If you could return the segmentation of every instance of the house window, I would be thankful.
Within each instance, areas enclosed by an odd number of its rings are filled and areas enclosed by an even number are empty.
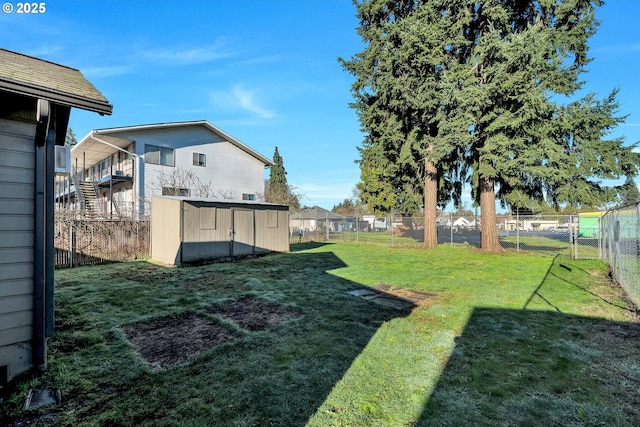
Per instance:
[[[243,193],[242,198],[242,200],[248,200],[252,201],[255,200],[255,194],[251,194]]]
[[[206,155],[201,153],[193,153],[193,165],[196,166],[205,167],[206,165]]]
[[[168,166],[175,166],[175,162],[174,149],[165,147],[161,147],[153,145],[145,145],[145,163],[156,164]]]
[[[162,195],[165,196],[176,196],[189,197],[190,195],[190,189],[171,187],[163,187],[162,190]]]

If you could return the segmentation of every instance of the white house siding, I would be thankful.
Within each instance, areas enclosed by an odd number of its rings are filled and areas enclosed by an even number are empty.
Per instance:
[[[250,154],[233,144],[223,139],[203,126],[183,126],[185,127],[136,130],[111,135],[136,141],[136,154],[144,158],[146,144],[174,148],[175,162],[175,167],[145,163],[139,177],[139,182],[144,182],[144,187],[139,189],[140,195],[146,199],[161,195],[160,178],[162,174],[169,177],[177,168],[192,171],[202,183],[212,182],[214,190],[226,195],[232,195],[234,200],[242,199],[242,194],[254,194],[256,198],[264,192],[264,163]],[[206,154],[206,166],[202,167],[193,165],[193,153]],[[208,197],[221,197],[220,193]]]
[[[11,378],[29,369],[31,364],[31,345],[33,313],[34,259],[34,205],[35,175],[35,150],[34,145],[35,125],[6,119],[0,119],[0,373],[8,378],[0,378],[0,382]]]
[[[135,195],[130,182],[123,183],[118,183],[113,185],[111,189],[108,187],[100,187],[101,202],[104,208],[104,212],[109,213],[117,213],[125,215],[132,215],[134,208],[134,203]],[[109,197],[110,191],[113,196],[113,200],[117,205],[112,208]]]

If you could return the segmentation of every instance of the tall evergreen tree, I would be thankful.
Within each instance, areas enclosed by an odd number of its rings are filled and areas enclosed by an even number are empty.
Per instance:
[[[72,147],[78,143],[77,139],[75,134],[71,128],[68,128],[66,133],[65,140],[65,146]]]
[[[618,105],[615,100],[616,90],[602,100],[597,100],[594,95],[590,94],[579,100],[561,108],[555,118],[552,130],[558,151],[562,156],[555,156],[563,160],[560,164],[549,161],[545,164],[557,172],[548,179],[546,191],[550,204],[556,207],[563,204],[579,209],[589,206],[594,207],[602,207],[616,200],[620,187],[602,185],[601,180],[617,179],[623,175],[632,180],[637,173],[638,155],[633,149],[635,145],[625,145],[622,138],[607,139],[607,134],[616,126],[624,121],[624,117],[616,117]]]
[[[599,23],[595,20],[595,8],[602,3],[598,0],[521,1],[488,0],[468,2],[469,19],[465,34],[468,43],[461,51],[467,72],[459,91],[459,97],[465,101],[462,116],[470,116],[469,164],[472,165],[475,195],[481,207],[482,219],[482,248],[487,251],[501,251],[495,224],[495,199],[522,207],[545,199],[557,203],[592,201],[595,196],[604,202],[609,198],[609,192],[597,179],[618,177],[635,162],[633,153],[618,140],[607,141],[602,139],[609,130],[623,119],[614,116],[616,109],[615,92],[600,102],[592,95],[564,106],[552,101],[561,95],[572,96],[583,85],[579,79],[587,63],[588,40]]]
[[[371,0],[357,4],[361,25],[358,31],[367,45],[365,50],[342,64],[357,77],[352,89],[355,99],[354,104],[366,135],[361,152],[361,190],[367,203],[385,209],[401,207],[407,200],[415,202],[421,190],[424,196],[425,222],[436,221],[428,215],[437,201],[458,200],[464,179],[471,184],[473,196],[482,209],[482,250],[495,252],[502,251],[495,226],[496,200],[523,208],[545,201],[555,204],[589,202],[596,198],[606,199],[611,193],[597,181],[601,178],[613,178],[630,171],[635,175],[637,156],[619,140],[603,141],[607,132],[623,119],[615,117],[615,92],[600,102],[592,95],[565,106],[553,101],[561,96],[571,96],[583,85],[579,78],[587,63],[587,42],[597,26],[594,13],[601,0],[581,0],[514,1],[506,0]],[[434,199],[430,177],[439,179],[440,199]],[[419,176],[424,177],[424,186],[417,185]]]
[[[269,190],[274,194],[283,193],[287,193],[287,185],[286,172],[284,166],[283,160],[280,154],[279,155],[278,147],[275,147],[273,158],[274,166],[271,167],[270,171]]]
[[[299,201],[297,196],[291,189],[287,182],[286,173],[282,156],[280,155],[277,147],[275,147],[273,158],[274,165],[270,169],[270,176],[266,193],[266,201],[272,203],[286,204],[295,209],[299,209]]]
[[[461,34],[461,28],[456,28],[456,14],[445,14],[445,2],[436,0],[420,4],[414,1],[399,1],[376,0],[357,4],[361,24],[358,31],[368,47],[348,61],[342,60],[343,67],[357,78],[351,89],[356,101],[351,105],[358,111],[360,121],[367,136],[360,150],[361,182],[358,187],[363,201],[374,211],[387,213],[391,211],[410,216],[423,207],[425,216],[424,246],[429,247],[437,246],[436,209],[439,200],[444,205],[449,197],[455,197],[454,187],[447,187],[444,177],[453,172],[450,166],[457,164],[449,158],[457,154],[454,138],[441,132],[445,104],[439,96],[441,75],[447,71],[446,62],[451,41]]]
[[[627,176],[624,184],[620,188],[618,192],[618,206],[621,207],[632,205],[640,202],[640,192],[636,183],[631,176]]]

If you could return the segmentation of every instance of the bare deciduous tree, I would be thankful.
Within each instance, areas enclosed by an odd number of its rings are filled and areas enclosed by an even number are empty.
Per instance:
[[[199,178],[194,172],[180,167],[172,168],[170,172],[162,171],[159,175],[151,187],[165,195],[184,196],[210,198],[233,199],[237,198],[237,194],[236,190],[229,188],[217,188],[212,180],[204,181]]]

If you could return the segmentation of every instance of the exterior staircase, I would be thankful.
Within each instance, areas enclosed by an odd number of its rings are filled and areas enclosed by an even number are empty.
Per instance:
[[[102,213],[101,204],[97,192],[95,185],[91,182],[85,181],[76,182],[77,193],[81,204],[81,209],[86,212],[88,216],[95,216]]]
[[[111,200],[112,214],[114,210],[118,218],[120,218],[122,217],[122,213],[118,202],[114,196],[114,194],[111,194],[111,197],[110,202]]]

